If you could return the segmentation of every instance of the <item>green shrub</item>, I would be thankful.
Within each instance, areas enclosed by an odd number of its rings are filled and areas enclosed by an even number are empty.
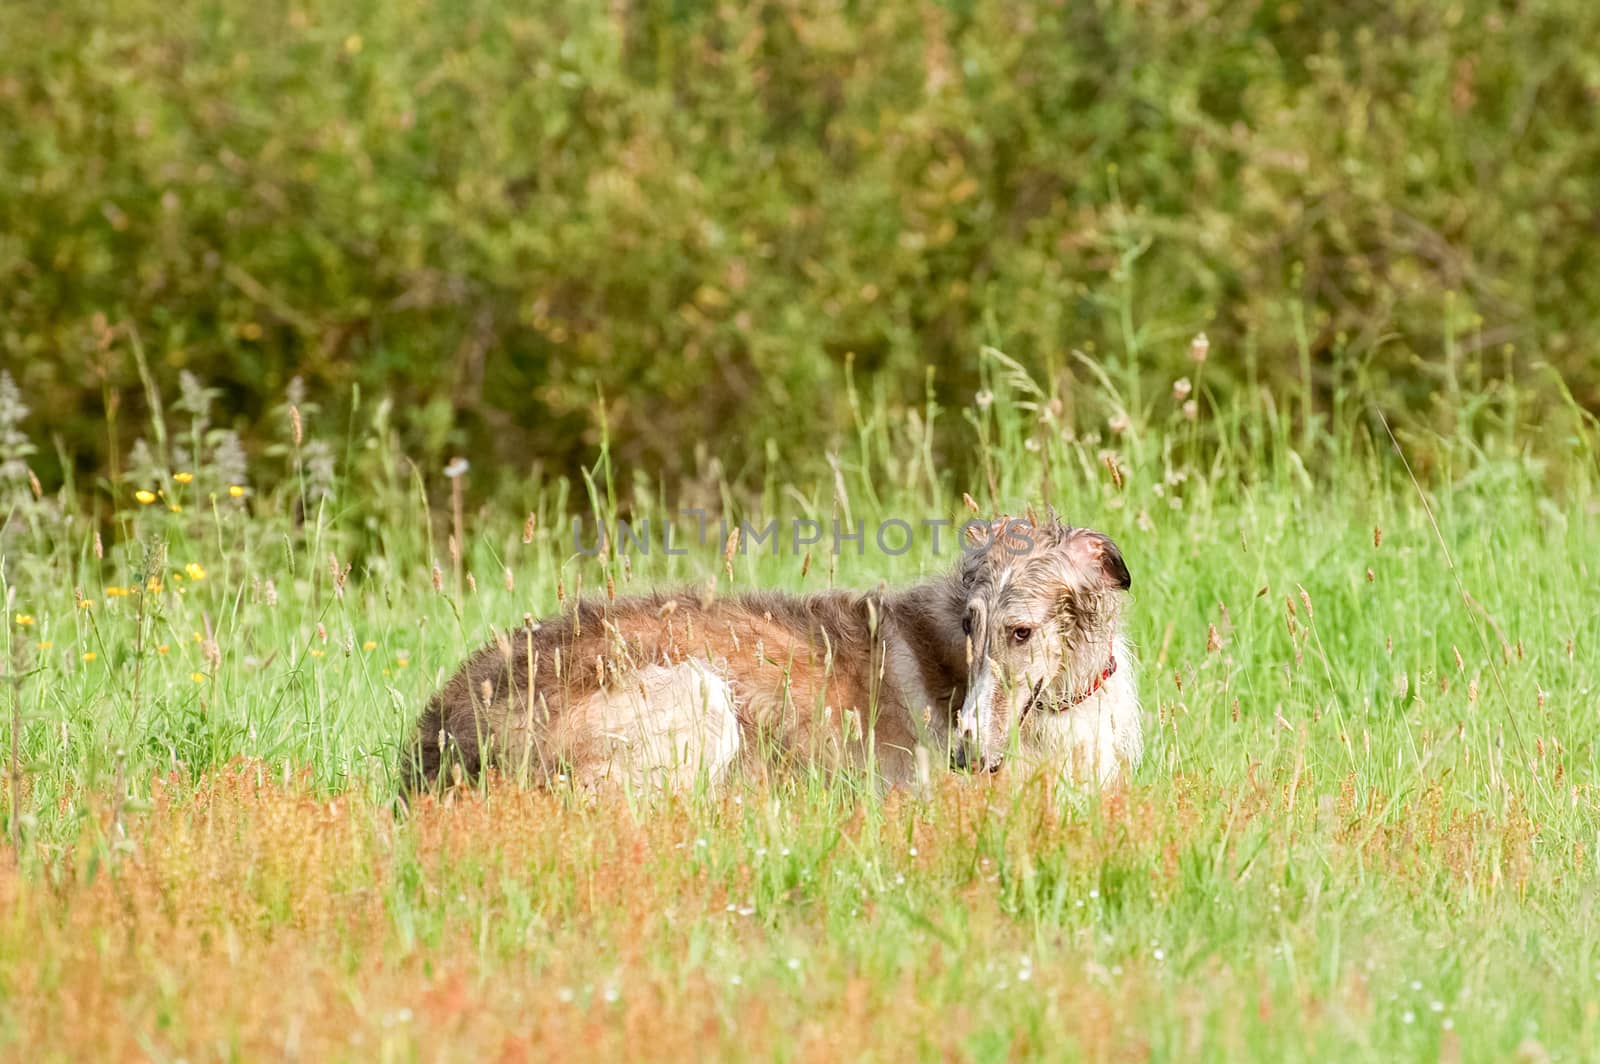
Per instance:
[[[845,422],[845,375],[892,402],[922,402],[929,368],[938,397],[965,403],[978,385],[976,350],[995,341],[1046,376],[1063,373],[1075,348],[1104,366],[1130,406],[1160,402],[1196,330],[1211,335],[1216,396],[1256,382],[1310,384],[1308,413],[1348,395],[1425,408],[1433,391],[1552,364],[1590,408],[1600,404],[1593,324],[1600,312],[1600,141],[1591,132],[1600,83],[1600,8],[1575,0],[1514,8],[1498,3],[995,3],[501,3],[21,2],[0,8],[0,360],[83,468],[100,468],[114,436],[126,448],[143,394],[129,351],[136,336],[164,389],[186,368],[223,388],[218,407],[253,442],[292,375],[331,395],[351,383],[395,397],[399,425],[419,454],[459,448],[517,470],[534,457],[568,471],[596,445],[600,394],[618,458],[684,473],[702,440],[713,454],[759,454],[763,439],[815,455]]]

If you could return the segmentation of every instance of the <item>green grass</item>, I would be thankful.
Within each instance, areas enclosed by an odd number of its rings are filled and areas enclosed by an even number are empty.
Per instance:
[[[981,361],[988,395],[965,411],[909,410],[851,391],[854,437],[830,455],[726,456],[768,471],[744,494],[708,475],[672,497],[642,470],[614,468],[602,441],[589,483],[514,483],[460,508],[461,579],[449,545],[457,520],[441,471],[405,465],[379,406],[301,407],[302,439],[281,417],[282,444],[249,468],[250,494],[231,499],[207,455],[142,505],[131,481],[98,486],[115,513],[18,492],[3,533],[7,679],[0,689],[20,777],[6,790],[0,904],[0,1046],[33,1056],[426,1058],[475,1054],[811,1057],[1432,1059],[1585,1058],[1600,1044],[1595,719],[1600,710],[1597,432],[1580,418],[1523,424],[1514,390],[1465,391],[1449,435],[1396,429],[1420,488],[1358,393],[1291,424],[1299,395],[1212,407],[1202,375],[1195,420],[1150,380],[1139,405],[1088,370],[1043,385],[991,351]],[[810,780],[631,805],[495,791],[393,817],[398,746],[427,695],[493,630],[554,609],[559,598],[679,581],[803,589],[909,580],[950,564],[923,551],[788,558],[692,547],[686,556],[580,557],[572,547],[573,515],[644,518],[703,502],[736,517],[960,518],[964,490],[990,511],[1048,503],[1119,542],[1135,578],[1130,621],[1141,659],[1149,752],[1127,790],[1099,796],[1014,778],[945,777],[925,796]],[[957,484],[933,456],[968,447],[982,476]],[[314,440],[329,440],[336,473],[326,498],[307,458]],[[158,435],[204,437],[180,415]]]

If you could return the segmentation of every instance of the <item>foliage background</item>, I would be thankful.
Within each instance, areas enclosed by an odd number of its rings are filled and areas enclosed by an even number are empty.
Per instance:
[[[438,2],[17,1],[0,8],[0,354],[71,465],[110,471],[149,414],[128,341],[138,339],[163,390],[185,369],[222,388],[217,416],[256,449],[291,377],[302,374],[315,394],[385,393],[411,453],[439,459],[458,449],[521,473],[535,460],[569,473],[597,444],[602,393],[614,455],[675,476],[712,454],[813,453],[847,422],[845,377],[892,404],[971,401],[981,343],[997,343],[1048,380],[1079,351],[1107,371],[1130,407],[1147,408],[1201,328],[1213,339],[1215,400],[1256,383],[1304,385],[1311,417],[1342,390],[1430,416],[1439,385],[1510,374],[1558,398],[1553,365],[1585,407],[1600,407],[1593,329],[1600,306],[1600,143],[1592,125],[1600,90],[1600,8],[1582,1],[1304,4],[1267,2],[878,3]],[[47,487],[65,471],[41,454]]]

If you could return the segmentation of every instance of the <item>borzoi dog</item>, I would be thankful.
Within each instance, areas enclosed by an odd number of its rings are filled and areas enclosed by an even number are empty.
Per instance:
[[[487,767],[529,782],[683,789],[702,777],[715,784],[740,765],[757,772],[809,767],[868,772],[889,785],[913,782],[933,764],[994,772],[1012,752],[1026,766],[1105,785],[1138,761],[1143,747],[1133,661],[1120,622],[1130,577],[1118,548],[1101,532],[1005,518],[968,528],[968,546],[951,574],[898,590],[811,593],[750,592],[716,598],[680,591],[581,603],[556,617],[501,636],[470,658],[428,705],[420,718],[406,773],[411,787],[470,779]]]

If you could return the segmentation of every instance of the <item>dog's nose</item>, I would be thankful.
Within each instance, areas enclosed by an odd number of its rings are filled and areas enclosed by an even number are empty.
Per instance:
[[[1003,766],[1003,756],[997,753],[982,753],[976,745],[958,744],[952,751],[952,765],[957,770],[990,773],[997,773]]]
[[[994,755],[985,753],[974,732],[970,730],[962,730],[959,742],[954,744],[952,751],[952,763],[957,770],[976,770],[993,771],[999,759]]]

